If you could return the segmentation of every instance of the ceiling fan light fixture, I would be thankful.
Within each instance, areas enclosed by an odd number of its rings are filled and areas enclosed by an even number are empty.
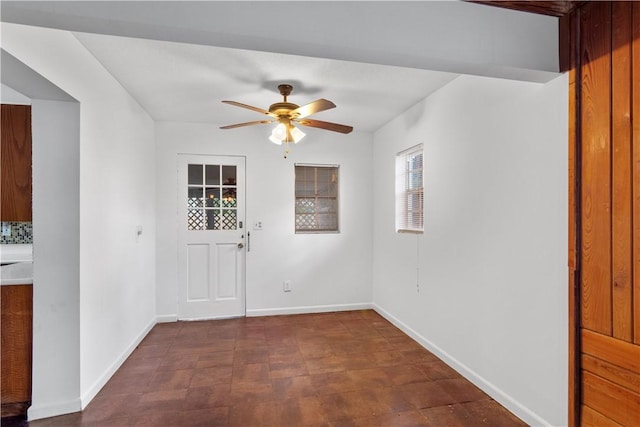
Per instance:
[[[275,144],[280,145],[283,143],[298,143],[306,134],[296,127],[291,124],[279,123],[272,131],[271,135],[268,139]]]

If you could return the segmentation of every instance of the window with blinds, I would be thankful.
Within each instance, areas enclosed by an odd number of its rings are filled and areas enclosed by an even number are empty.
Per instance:
[[[334,233],[339,232],[339,222],[338,213],[339,167],[331,165],[305,165],[295,164],[295,233]]]
[[[423,145],[419,144],[397,154],[396,159],[396,232],[422,233],[424,229],[424,206],[423,169]]]

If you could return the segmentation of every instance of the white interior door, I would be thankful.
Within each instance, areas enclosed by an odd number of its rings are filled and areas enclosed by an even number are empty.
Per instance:
[[[236,317],[245,315],[245,175],[245,157],[229,156],[178,155],[178,278],[179,282],[178,319],[198,319]]]

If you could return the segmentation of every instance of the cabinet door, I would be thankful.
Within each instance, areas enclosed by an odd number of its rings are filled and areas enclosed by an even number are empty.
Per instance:
[[[32,221],[32,162],[31,145],[32,141],[31,134],[31,106],[2,104],[0,112],[1,118],[1,187],[1,207],[0,220],[5,221],[28,222]]]
[[[24,415],[30,405],[31,399],[32,345],[32,285],[6,285],[0,287],[1,313],[0,317],[1,365],[1,409],[0,414],[4,417],[11,416]]]

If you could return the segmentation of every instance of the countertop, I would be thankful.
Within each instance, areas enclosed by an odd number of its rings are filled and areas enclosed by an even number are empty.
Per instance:
[[[0,281],[2,286],[9,285],[33,284],[33,263],[29,261],[30,262],[21,262],[0,266]]]
[[[0,244],[0,263],[4,264],[9,263],[14,263],[28,261],[32,261],[33,259],[32,253],[33,253],[33,244]]]

